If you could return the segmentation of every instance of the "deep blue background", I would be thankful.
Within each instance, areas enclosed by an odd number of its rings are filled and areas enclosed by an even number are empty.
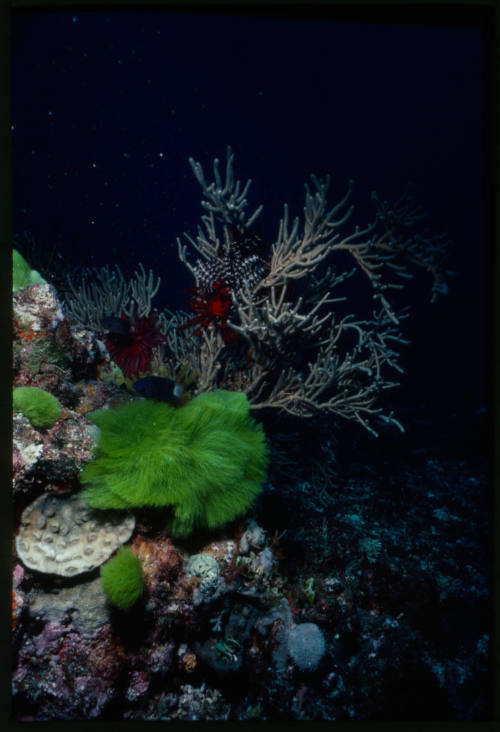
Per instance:
[[[191,284],[189,273],[178,261],[176,239],[184,231],[195,233],[200,213],[200,191],[187,162],[190,155],[208,167],[215,155],[224,158],[226,145],[234,147],[237,177],[253,179],[249,204],[265,203],[261,222],[268,238],[273,240],[285,200],[297,214],[303,206],[303,185],[310,173],[333,174],[332,201],[341,197],[350,178],[356,181],[354,222],[364,225],[374,214],[369,198],[372,189],[393,201],[411,179],[416,194],[429,213],[427,225],[437,232],[447,231],[455,243],[449,266],[459,274],[450,281],[450,295],[431,307],[428,303],[429,281],[422,275],[421,284],[411,291],[417,313],[406,329],[412,343],[403,356],[405,388],[392,398],[408,406],[423,402],[434,415],[459,411],[469,415],[485,403],[485,307],[482,140],[483,122],[483,37],[480,29],[393,25],[147,12],[77,12],[48,14],[27,13],[13,17],[13,121],[14,229],[17,234],[30,228],[41,241],[50,241],[57,231],[67,249],[78,248],[68,260],[97,265],[118,263],[129,276],[140,260],[162,277],[162,289],[156,301],[159,306],[186,307],[185,287]]]

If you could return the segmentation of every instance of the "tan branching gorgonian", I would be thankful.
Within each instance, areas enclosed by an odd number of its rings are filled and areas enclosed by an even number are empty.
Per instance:
[[[205,378],[205,384],[212,387],[239,388],[245,391],[254,410],[273,408],[304,417],[329,413],[355,420],[374,433],[373,418],[402,427],[392,413],[386,414],[378,403],[381,392],[398,384],[387,376],[388,368],[400,372],[397,348],[405,342],[401,330],[401,313],[397,314],[391,302],[390,292],[403,288],[402,280],[413,275],[407,268],[412,265],[423,267],[433,275],[432,299],[446,291],[442,263],[448,243],[444,237],[425,237],[412,229],[423,213],[406,194],[391,208],[374,194],[377,209],[374,221],[365,227],[344,232],[353,214],[353,206],[348,206],[353,186],[352,180],[344,197],[332,207],[328,202],[329,178],[323,181],[313,176],[306,190],[303,216],[292,219],[286,204],[275,241],[268,246],[260,276],[231,289],[232,305],[228,326],[238,333],[250,357],[244,366],[231,349],[220,343],[216,355],[219,368],[210,367],[210,378]],[[200,287],[200,277],[208,268],[188,261],[188,244],[195,250],[201,259],[222,271],[232,250],[245,245],[247,268],[252,267],[247,241],[259,241],[252,227],[261,211],[261,205],[247,217],[247,196],[251,181],[243,185],[234,177],[232,152],[228,149],[224,180],[216,159],[213,168],[214,180],[208,183],[200,163],[190,160],[193,171],[202,189],[204,214],[195,240],[186,234],[187,244],[178,243],[179,259],[189,267]],[[333,296],[357,271],[363,273],[372,289],[374,307],[370,319],[356,319],[356,302],[348,315],[338,316],[335,307],[338,303],[350,310],[349,290],[342,296]],[[355,267],[347,271],[337,271],[331,263],[334,255],[351,256]],[[261,236],[259,258],[263,259]]]
[[[81,271],[77,279],[68,274],[67,279],[68,289],[65,295],[65,306],[69,314],[82,326],[98,331],[102,330],[102,319],[111,316],[119,317],[123,313],[130,317],[136,312],[139,317],[149,316],[152,308],[152,300],[160,288],[161,278],[155,279],[151,270],[147,276],[142,264],[139,264],[139,269],[129,281],[125,280],[119,266],[115,265],[114,269],[107,266],[100,268],[88,268]]]

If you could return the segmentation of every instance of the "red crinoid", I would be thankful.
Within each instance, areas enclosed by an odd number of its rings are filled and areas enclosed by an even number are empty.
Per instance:
[[[190,329],[195,326],[200,326],[194,331],[194,335],[201,335],[203,330],[213,323],[220,329],[224,342],[234,344],[238,339],[238,333],[228,326],[227,319],[232,303],[230,293],[228,288],[222,279],[218,279],[210,288],[209,292],[202,291],[195,287],[189,291],[193,298],[190,303],[190,307],[197,315],[179,327],[180,330]]]
[[[165,340],[157,320],[157,314],[154,310],[149,316],[141,317],[134,313],[132,322],[126,314],[122,314],[121,318],[125,327],[113,328],[104,338],[111,360],[119,366],[126,378],[147,371],[152,358],[154,346],[159,345]]]

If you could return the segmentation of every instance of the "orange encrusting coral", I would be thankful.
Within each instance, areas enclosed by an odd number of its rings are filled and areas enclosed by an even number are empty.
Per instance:
[[[35,338],[42,339],[45,337],[43,332],[35,331],[28,329],[22,329],[17,332],[18,337],[22,340],[31,341],[35,339]]]

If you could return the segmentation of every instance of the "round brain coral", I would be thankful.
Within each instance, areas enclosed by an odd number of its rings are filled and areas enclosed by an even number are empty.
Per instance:
[[[266,474],[268,454],[263,428],[250,417],[248,401],[244,394],[220,390],[201,394],[184,406],[176,408],[166,403],[147,400],[137,400],[117,408],[93,413],[89,418],[101,429],[95,460],[86,466],[82,474],[83,498],[91,507],[103,509],[122,509],[143,506],[172,506],[174,516],[171,529],[176,536],[185,536],[198,527],[214,528],[227,522],[246,511],[259,493]]]
[[[143,591],[144,583],[144,578],[141,563],[138,557],[133,553],[129,547],[121,547],[115,556],[106,562],[101,568],[100,573],[102,586],[110,603],[122,610],[126,610],[136,603]]]
[[[312,671],[317,668],[326,650],[326,645],[324,635],[318,626],[314,623],[301,623],[291,629],[288,638],[288,648],[291,658],[299,669],[303,671]]]
[[[38,387],[16,387],[13,392],[13,407],[14,411],[20,411],[30,420],[34,427],[41,428],[51,427],[59,417],[61,413],[61,406],[57,398],[48,392]]]

